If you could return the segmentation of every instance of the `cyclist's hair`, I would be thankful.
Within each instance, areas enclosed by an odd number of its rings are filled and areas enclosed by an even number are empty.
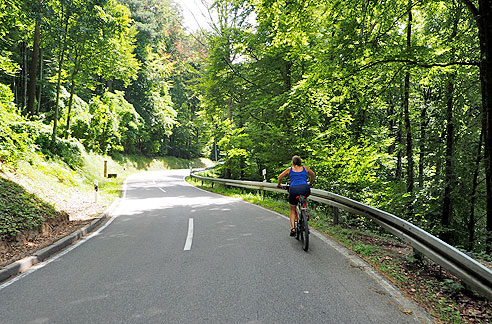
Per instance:
[[[301,166],[302,164],[301,158],[298,156],[296,155],[292,157],[292,161],[294,165]]]

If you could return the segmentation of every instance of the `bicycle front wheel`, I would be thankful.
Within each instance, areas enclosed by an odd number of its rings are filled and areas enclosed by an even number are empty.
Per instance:
[[[306,212],[302,210],[301,215],[303,225],[302,227],[301,238],[303,245],[303,250],[306,251],[308,250],[309,244],[309,230]]]

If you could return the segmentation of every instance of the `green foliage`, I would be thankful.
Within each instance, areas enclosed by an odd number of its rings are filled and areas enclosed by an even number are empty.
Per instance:
[[[0,240],[10,241],[14,240],[18,234],[24,231],[36,228],[42,225],[48,219],[53,218],[63,218],[68,219],[68,216],[55,210],[51,205],[45,203],[34,195],[26,191],[20,186],[0,176]]]
[[[110,92],[106,92],[102,98],[98,97],[93,97],[89,105],[89,112],[91,116],[84,144],[88,148],[105,154],[109,152],[123,150],[120,146],[121,134],[119,130],[119,118],[115,104],[123,98],[113,96]]]
[[[39,133],[36,138],[36,143],[43,154],[47,157],[53,158],[56,156],[60,158],[69,166],[73,169],[81,166],[83,162],[82,153],[84,149],[79,141],[75,139],[59,139],[55,142],[51,142],[51,131],[49,128],[43,127]]]
[[[377,246],[361,244],[358,244],[354,246],[354,252],[355,252],[360,255],[365,256],[370,256],[376,253],[376,252],[380,252],[380,248]]]
[[[476,23],[462,2],[447,1],[416,3],[412,6],[411,37],[407,46],[408,1],[395,1],[382,3],[321,1],[315,4],[296,1],[224,1],[215,1],[214,7],[218,14],[215,28],[208,36],[209,55],[206,60],[199,90],[210,143],[221,143],[218,157],[225,162],[223,175],[247,179],[261,179],[261,170],[266,167],[268,179],[275,179],[282,170],[289,165],[291,156],[298,153],[317,175],[316,187],[349,197],[398,215],[437,235],[446,232],[452,233],[455,246],[466,246],[468,238],[462,228],[468,228],[472,202],[469,193],[476,189],[476,198],[473,204],[475,218],[476,250],[482,250],[485,237],[486,218],[476,216],[485,214],[485,182],[480,182],[473,188],[473,175],[477,169],[478,179],[485,178],[483,165],[476,166],[482,116],[479,71],[476,66],[459,64],[463,62],[477,62],[479,53]],[[445,130],[449,123],[446,113],[449,98],[453,98],[454,149],[451,163],[446,160]],[[440,224],[443,213],[443,196],[446,179],[452,179],[452,224],[444,229]],[[409,105],[408,116],[404,116],[405,80],[408,71]],[[253,10],[255,14],[254,27],[247,18]],[[446,174],[446,165],[453,164],[453,175]],[[448,95],[450,79],[455,93]],[[408,193],[409,183],[418,184]],[[242,134],[236,140],[232,134]]]
[[[22,159],[27,159],[34,150],[33,140],[31,133],[35,126],[26,119],[16,113],[15,105],[13,103],[13,95],[9,88],[6,85],[0,84],[0,161],[9,163],[10,164]]]

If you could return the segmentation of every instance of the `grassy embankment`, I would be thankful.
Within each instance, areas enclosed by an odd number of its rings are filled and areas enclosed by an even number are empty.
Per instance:
[[[310,210],[310,225],[353,251],[370,264],[403,291],[406,295],[410,296],[425,308],[435,319],[439,323],[492,323],[492,303],[465,290],[462,284],[454,277],[429,260],[420,260],[416,259],[411,249],[389,235],[349,225],[342,220],[348,220],[350,215],[342,213],[340,225],[333,225],[333,219],[331,213],[327,213],[325,208],[317,208],[312,204]],[[282,198],[280,194],[267,194],[266,199],[257,191],[244,190],[243,194],[239,188],[232,188],[226,189],[221,185],[216,185],[212,188],[211,184],[187,178],[190,183],[200,188],[224,195],[236,197],[267,208],[288,216],[289,210],[286,198]]]

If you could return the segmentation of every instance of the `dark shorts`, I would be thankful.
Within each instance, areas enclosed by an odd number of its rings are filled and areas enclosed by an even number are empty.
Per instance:
[[[311,194],[310,188],[308,184],[304,184],[306,185],[301,185],[291,186],[289,189],[289,203],[292,205],[296,205],[298,202],[298,198],[295,198],[302,195],[303,196],[307,197]]]

